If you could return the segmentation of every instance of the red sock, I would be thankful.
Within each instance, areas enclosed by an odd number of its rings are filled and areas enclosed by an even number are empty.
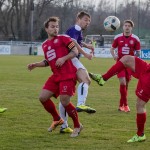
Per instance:
[[[120,61],[119,61],[109,69],[106,74],[102,75],[103,79],[106,81],[113,76],[117,74],[124,69],[125,69],[125,68],[124,64]]]
[[[136,123],[137,121],[137,134],[138,136],[142,136],[144,133],[144,127],[146,120],[146,111],[145,113],[139,114],[137,114]]]
[[[74,124],[74,128],[79,128],[80,126],[80,125],[77,112],[76,109],[72,103],[70,103],[65,107],[67,114],[68,112],[68,114],[72,119]]]
[[[120,85],[120,97],[121,95],[120,102],[120,106],[124,106],[122,105],[126,106],[128,105],[127,102],[127,90],[126,85]]]
[[[60,118],[60,117],[57,110],[56,109],[55,105],[50,99],[44,102],[42,102],[42,104],[47,112],[49,112],[52,116],[54,121],[58,121]]]

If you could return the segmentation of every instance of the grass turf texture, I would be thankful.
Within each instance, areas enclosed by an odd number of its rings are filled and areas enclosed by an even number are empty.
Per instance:
[[[4,56],[0,55],[0,107],[6,107],[9,109],[4,113],[0,115],[0,150],[67,150],[86,150],[90,149],[99,150],[143,150],[149,150],[150,140],[150,120],[149,115],[150,105],[147,103],[147,121],[145,131],[147,138],[146,142],[128,144],[126,141],[132,137],[136,132],[136,126],[135,121],[136,113],[135,108],[136,100],[135,102],[136,97],[134,93],[137,81],[134,78],[129,85],[129,104],[131,111],[130,113],[126,113],[118,112],[119,96],[119,82],[115,76],[107,82],[103,87],[99,87],[97,83],[92,82],[89,90],[89,94],[86,103],[97,110],[96,114],[79,113],[79,117],[84,126],[84,128],[79,137],[75,138],[70,138],[69,134],[59,134],[59,126],[53,133],[48,133],[47,129],[51,123],[52,119],[50,115],[44,110],[38,99],[39,93],[45,81],[51,73],[49,67],[45,68],[39,68],[29,72],[26,67],[28,63],[42,60],[43,56]],[[89,72],[98,73],[104,73],[111,65],[115,63],[113,59],[95,58],[91,61],[83,58],[81,60]],[[72,98],[72,102],[76,105],[76,96]],[[69,123],[70,127],[73,127],[72,121],[69,117]],[[59,100],[53,99],[58,108]]]

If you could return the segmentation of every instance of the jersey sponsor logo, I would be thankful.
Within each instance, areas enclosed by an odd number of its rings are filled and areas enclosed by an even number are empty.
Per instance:
[[[122,47],[122,54],[127,54],[125,55],[129,54],[130,48],[128,47]]]
[[[53,48],[52,50],[50,45],[48,48],[48,52],[47,50],[46,54],[48,61],[50,61],[56,58],[56,53],[54,49]]]

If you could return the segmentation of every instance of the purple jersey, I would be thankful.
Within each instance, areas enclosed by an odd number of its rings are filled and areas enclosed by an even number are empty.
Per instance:
[[[70,36],[72,38],[76,40],[81,47],[81,43],[83,39],[82,31],[80,26],[76,25],[73,26],[66,31],[66,34]]]
[[[82,47],[82,44],[81,43],[83,40],[82,30],[80,26],[76,25],[75,25],[71,27],[66,31],[67,36],[68,35],[72,38],[76,40],[78,44]],[[79,56],[77,58],[81,57],[80,56],[80,53]]]

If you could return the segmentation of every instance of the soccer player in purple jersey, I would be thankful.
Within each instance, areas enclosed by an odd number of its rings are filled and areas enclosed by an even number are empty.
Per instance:
[[[77,76],[79,83],[77,92],[78,96],[77,102],[77,106],[76,108],[78,112],[84,112],[82,111],[89,113],[95,113],[96,111],[96,110],[90,107],[85,105],[86,100],[88,93],[88,89],[91,81],[89,77],[88,73],[86,69],[79,60],[79,59],[82,53],[86,58],[91,59],[92,57],[92,52],[91,54],[87,54],[81,47],[85,47],[89,49],[93,52],[94,47],[90,44],[85,44],[87,43],[83,42],[83,38],[82,31],[86,29],[89,25],[91,21],[91,17],[90,16],[87,12],[82,11],[77,14],[76,22],[75,25],[74,25],[66,31],[66,34],[70,36],[74,41],[77,48],[78,48],[79,54],[77,57],[72,59],[73,64],[77,69]],[[68,127],[67,118],[68,118],[64,108],[60,102],[59,108],[60,114],[63,119],[64,119],[64,123],[61,127],[61,128],[60,132],[63,133],[71,132],[71,128]]]

